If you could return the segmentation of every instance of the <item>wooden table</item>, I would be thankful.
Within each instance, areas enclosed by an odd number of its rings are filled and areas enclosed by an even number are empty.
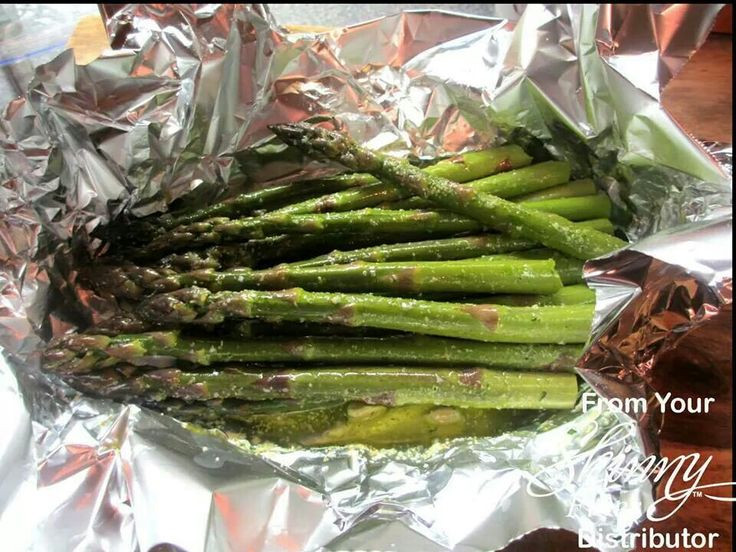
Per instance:
[[[732,461],[731,354],[718,346],[725,337],[731,335],[732,318],[730,308],[682,342],[680,346],[660,361],[658,371],[668,375],[660,388],[677,396],[710,396],[716,393],[717,401],[711,415],[672,415],[666,418],[661,438],[661,455],[671,458],[695,452],[714,457],[704,479],[708,483],[732,481]],[[663,93],[663,105],[683,127],[700,139],[731,143],[732,139],[732,43],[730,35],[711,34],[706,42]],[[731,550],[731,530],[732,508],[730,503],[712,501],[704,498],[693,498],[671,519],[663,523],[649,524],[659,532],[676,532],[685,527],[690,531],[717,532],[721,535],[714,550],[721,551]],[[69,44],[74,50],[78,62],[86,63],[96,58],[109,45],[99,16],[82,19]],[[576,536],[566,531],[539,530],[508,546],[503,552],[526,552],[530,550],[549,552],[570,552],[578,549]]]

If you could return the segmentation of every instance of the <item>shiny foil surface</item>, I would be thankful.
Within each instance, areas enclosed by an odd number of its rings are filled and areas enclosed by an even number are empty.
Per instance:
[[[302,450],[250,445],[246,437],[202,430],[145,409],[84,397],[38,370],[39,352],[47,339],[110,315],[110,304],[76,285],[75,254],[105,251],[92,230],[121,215],[134,217],[165,210],[172,201],[202,202],[301,176],[335,173],[340,167],[308,160],[272,140],[267,124],[328,118],[363,144],[397,155],[430,158],[518,139],[572,163],[577,177],[593,176],[620,209],[614,220],[634,244],[617,253],[586,263],[585,274],[597,297],[593,336],[578,368],[586,387],[604,397],[652,396],[647,382],[656,357],[731,301],[731,147],[700,142],[678,126],[660,105],[660,92],[704,40],[721,5],[502,5],[494,19],[439,12],[408,12],[321,34],[290,32],[274,21],[265,5],[120,4],[102,6],[113,49],[86,66],[76,66],[70,50],[38,69],[26,95],[7,104],[0,119],[0,414],[0,532],[6,550],[184,550],[188,551],[497,550],[539,527],[618,532],[630,530],[653,502],[649,480],[624,476],[611,485],[605,453],[630,461],[657,451],[656,419],[635,419],[604,405],[553,415],[537,425],[493,438],[461,439],[423,449],[378,451],[357,446]]]

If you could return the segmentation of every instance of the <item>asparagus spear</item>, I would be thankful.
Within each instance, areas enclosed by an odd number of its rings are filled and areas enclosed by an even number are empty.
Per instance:
[[[356,211],[314,214],[281,214],[274,212],[263,216],[238,219],[216,218],[180,227],[159,236],[141,251],[144,256],[183,248],[283,234],[360,233],[391,235],[397,233],[416,233],[422,231],[429,234],[450,234],[476,230],[482,226],[474,219],[442,211],[413,211],[372,209],[368,208]],[[562,215],[574,220],[581,220],[607,217],[610,213],[610,201],[605,195],[530,202],[525,207],[546,213],[537,217],[548,217],[551,223],[557,220],[549,215]]]
[[[554,261],[555,269],[558,274],[563,285],[571,285],[578,284],[583,282],[583,268],[584,262],[551,249],[545,248],[540,248],[521,251],[516,251],[502,254],[485,256],[464,260],[465,263],[470,264],[477,262],[485,264],[491,262],[499,262],[506,263],[511,259],[544,260],[550,260]]]
[[[353,401],[273,399],[254,401],[234,399],[213,399],[201,401],[189,401],[167,398],[151,401],[150,397],[132,396],[127,400],[138,402],[187,422],[242,433],[252,441],[270,441],[285,445],[321,446],[356,443],[377,447],[389,446],[426,445],[436,440],[460,437],[495,435],[529,422],[535,411],[529,410],[462,408],[438,406],[433,403],[390,406]],[[127,381],[119,373],[113,372],[105,377],[93,376],[77,376],[68,379],[71,385],[86,392],[99,395],[117,395],[111,388]]]
[[[227,269],[237,267],[248,267],[269,266],[278,261],[284,262],[289,260],[302,259],[306,256],[328,251],[338,245],[343,246],[357,247],[382,243],[391,243],[409,238],[415,233],[417,238],[422,236],[421,227],[391,236],[380,233],[357,233],[347,234],[339,233],[297,234],[273,236],[263,239],[215,245],[202,250],[186,251],[165,256],[157,263],[157,267],[169,269],[178,272],[205,269]]]
[[[446,235],[479,230],[482,226],[473,219],[450,213],[415,211],[388,211],[377,209],[366,209],[352,212],[296,215],[280,215],[270,214],[266,216],[238,219],[216,218],[177,228],[158,237],[145,247],[133,253],[139,257],[149,257],[170,251],[248,239],[256,239],[283,234],[366,233],[394,237],[398,234],[414,236],[418,233]]]
[[[518,426],[530,418],[529,413],[521,411],[486,409],[439,407],[431,405],[411,405],[396,407],[364,405],[357,404],[348,409],[348,421],[325,430],[321,434],[304,437],[299,442],[306,446],[341,445],[355,443],[362,443],[376,447],[382,447],[402,445],[426,445],[436,440],[463,437],[497,435]]]
[[[388,235],[402,232],[411,234],[420,231],[430,233],[457,233],[478,230],[482,226],[473,219],[452,213],[436,211],[394,211],[390,212],[378,209],[363,209],[358,211],[333,213],[294,215],[282,215],[270,214],[255,218],[228,220],[213,219],[212,230],[231,239],[240,239],[259,238],[272,234],[335,233],[345,232],[354,233],[370,233]]]
[[[302,261],[294,262],[291,266],[309,267],[330,264],[346,264],[358,261],[375,262],[416,261],[435,261],[463,259],[534,248],[538,245],[528,240],[495,234],[481,234],[471,236],[384,245],[380,245],[351,251],[334,251],[328,254]],[[576,223],[582,226],[588,226],[605,233],[613,233],[613,226],[608,219],[595,219]]]
[[[355,401],[345,402],[337,400],[311,401],[284,399],[253,401],[233,399],[215,399],[203,401],[182,401],[175,398],[156,401],[144,401],[143,404],[177,418],[182,421],[242,433],[252,441],[269,441],[285,445],[322,446],[356,443],[377,447],[417,445],[427,445],[436,440],[462,437],[495,435],[529,421],[533,411],[467,408],[457,408],[430,404],[395,406],[373,405]],[[105,389],[101,385],[119,383],[123,381],[119,376],[114,381],[110,379],[75,377],[70,380],[71,384],[88,392]],[[130,400],[141,400],[138,396]]]
[[[542,190],[568,181],[570,174],[570,166],[568,162],[562,161],[547,161],[516,170],[489,176],[484,178],[471,181],[466,184],[479,192],[492,194],[504,198],[512,198],[527,193]]]
[[[552,259],[529,260],[511,258],[484,262],[477,259],[439,262],[369,263],[360,262],[344,265],[328,265],[313,267],[293,267],[286,265],[264,270],[236,269],[220,272],[205,270],[169,275],[151,283],[150,289],[169,291],[194,285],[208,288],[212,291],[254,289],[281,289],[297,287],[313,291],[353,291],[419,293],[434,292],[499,293],[531,293],[546,294],[553,293],[561,288],[562,284]]]
[[[595,292],[582,284],[565,286],[555,293],[548,295],[524,295],[518,294],[498,295],[494,295],[469,299],[465,298],[465,302],[471,302],[483,304],[495,304],[515,306],[550,305],[569,305],[595,302]]]
[[[161,259],[159,266],[177,271],[187,271],[205,269],[217,269],[236,266],[245,267],[250,267],[256,264],[250,243],[234,243],[214,246],[201,250],[188,251],[180,253],[173,253]]]
[[[587,196],[554,198],[552,199],[538,200],[520,202],[519,205],[531,209],[561,216],[572,221],[581,221],[599,218],[608,218],[611,213],[611,201],[606,195],[589,195]],[[389,206],[390,210],[413,209],[433,209],[433,203],[418,197],[414,197]]]
[[[526,202],[561,198],[568,197],[575,197],[591,195],[595,195],[598,191],[594,183],[591,179],[581,179],[525,194],[515,197],[513,201],[520,202]]]
[[[300,123],[296,124],[270,125],[270,129],[287,144],[300,148],[310,155],[328,158],[341,163],[352,170],[364,171],[401,187],[408,192],[430,200],[440,206],[475,219],[483,224],[514,236],[529,239],[577,258],[585,260],[607,254],[625,245],[622,240],[584,227],[577,227],[569,221],[556,215],[543,214],[492,195],[478,192],[471,187],[426,174],[406,163],[360,147],[348,138],[332,131]]]
[[[485,152],[489,157],[494,154],[495,158],[487,163],[477,163],[479,170],[462,172],[463,164],[458,165],[453,161],[445,161],[424,169],[425,173],[457,182],[465,182],[477,190],[496,194],[502,197],[509,197],[563,183],[569,179],[570,167],[568,162],[551,161],[529,166],[530,158],[517,146],[506,146]],[[302,213],[356,210],[409,197],[411,194],[391,183],[377,182],[368,186],[342,191],[290,205],[274,211],[280,213]],[[507,159],[508,163],[493,162],[502,158]],[[509,172],[498,172],[502,168]]]
[[[531,370],[572,371],[575,361],[582,351],[580,345],[551,345],[543,344],[523,345],[470,341],[411,335],[376,338],[324,336],[320,337],[237,339],[224,339],[182,336],[178,331],[167,331],[114,336],[78,334],[64,337],[52,344],[44,353],[44,369],[52,372],[75,374],[93,372],[123,363],[146,366],[155,357],[163,357],[205,365],[227,362],[387,363],[441,365],[475,365],[513,370]]]
[[[125,299],[138,300],[154,289],[155,283],[168,276],[176,274],[174,270],[163,267],[159,268],[143,267],[131,263],[126,262],[118,264],[94,264],[80,269],[80,280],[84,285],[93,289],[104,296],[109,295],[113,297]]]
[[[233,398],[245,400],[297,399],[302,400],[358,400],[371,404],[398,406],[410,404],[430,404],[471,408],[516,409],[571,409],[577,400],[577,380],[574,374],[539,372],[504,372],[478,368],[452,369],[432,367],[341,367],[314,367],[307,370],[251,370],[236,368],[224,368],[215,372],[186,372],[175,369],[156,370],[120,380],[111,386],[109,380],[95,391],[100,395],[113,398],[138,397],[154,400],[176,398],[188,401]],[[88,388],[95,388],[91,379]]]
[[[352,337],[373,338],[406,335],[410,335],[402,332],[377,328],[330,325],[315,323],[303,323],[291,321],[274,323],[261,320],[245,320],[236,324],[226,332],[226,336],[233,339],[252,338],[272,338],[276,336],[280,338],[294,337],[298,338],[313,337]]]
[[[233,429],[244,432],[250,440],[270,441],[285,445],[322,446],[359,443],[375,447],[418,445],[428,445],[434,440],[458,437],[495,435],[524,422],[529,414],[511,410],[477,409],[438,407],[431,404],[388,407],[381,405],[368,405],[359,402],[343,403],[290,404],[284,400],[252,402],[233,400],[186,403],[182,401],[169,400],[150,405],[184,421],[218,425],[228,421],[234,422]],[[268,406],[258,408],[265,402]]]
[[[363,326],[482,341],[525,343],[584,343],[588,338],[593,312],[592,305],[533,307],[514,307],[448,303],[376,296],[369,294],[352,294],[308,292],[298,288],[280,291],[211,292],[203,288],[193,287],[153,296],[141,303],[137,312],[144,319],[159,323],[218,324],[230,319],[263,318],[269,320],[292,320],[354,326]]]
[[[583,283],[583,261],[570,257],[548,248],[539,248],[522,251],[518,251],[496,256],[497,259],[503,261],[509,258],[527,259],[530,260],[551,259],[554,261],[556,270],[562,282],[565,286]]]
[[[521,202],[519,205],[531,210],[544,212],[560,216],[572,221],[580,221],[601,218],[609,218],[611,214],[611,201],[607,196],[600,194],[587,196],[558,198]]]
[[[390,234],[379,232],[345,233],[287,234],[246,242],[253,256],[252,266],[271,266],[276,262],[285,262],[302,259],[306,256],[323,253],[329,251],[336,246],[360,247],[378,244],[389,244],[410,239],[417,239],[423,237],[424,231],[421,227],[411,228],[407,227],[401,232]],[[229,264],[226,259],[222,264],[224,269],[242,265]]]
[[[133,263],[97,264],[83,271],[84,278],[94,290],[120,298],[138,300],[152,290],[172,290],[191,285],[200,285],[214,290],[263,289],[282,289],[286,287],[302,287],[313,290],[347,290],[390,291],[400,289],[422,292],[433,291],[452,291],[514,293],[552,293],[555,279],[549,267],[526,267],[509,257],[510,265],[506,267],[499,265],[486,273],[482,267],[465,268],[457,264],[436,265],[432,261],[497,253],[535,245],[521,240],[495,235],[485,235],[451,239],[380,246],[354,252],[334,252],[328,256],[263,271],[240,269],[214,273],[202,259],[210,258],[213,263],[227,262],[191,252],[183,255],[171,255],[163,260],[164,266],[156,268],[139,266]],[[327,237],[316,234],[296,235],[291,243],[283,238],[229,245],[234,248],[233,260],[249,258],[252,265],[256,258],[283,257],[289,249],[308,248],[321,241],[323,245],[336,236]],[[326,270],[294,270],[338,263],[341,255],[349,256],[340,264],[347,264],[366,257],[368,261],[406,257],[410,260],[429,259],[432,264],[394,265],[337,267]],[[519,259],[565,259],[565,281],[580,278],[581,264],[551,253]],[[363,239],[376,240],[376,236],[365,235],[342,235],[342,241],[355,243]],[[193,263],[195,267],[203,264],[205,268],[182,273],[170,266],[175,263],[180,268]],[[611,224],[606,221],[592,221],[598,228],[609,229]],[[498,282],[499,271],[506,275]],[[222,260],[228,253],[218,252]],[[497,288],[490,289],[495,279]]]
[[[164,229],[171,229],[177,226],[188,224],[216,217],[232,217],[251,213],[259,209],[269,208],[297,198],[333,192],[366,185],[375,182],[375,178],[367,174],[346,174],[331,178],[292,182],[241,194],[234,197],[204,208],[183,210],[165,214],[157,217],[155,224]]]
[[[321,264],[343,264],[363,260],[368,262],[453,260],[468,257],[467,248],[474,252],[474,245],[480,248],[474,256],[507,252],[518,243],[537,245],[523,240],[495,235],[473,236],[416,242],[400,242],[411,237],[409,232],[392,236],[381,234],[319,234],[283,235],[241,243],[222,244],[204,249],[168,255],[160,261],[159,266],[179,272],[206,269],[227,269],[237,267],[248,267],[267,266],[277,261],[286,262],[322,251],[328,251],[336,245],[354,247],[379,243],[382,244],[352,251],[334,251],[316,258],[290,263],[294,266],[309,266]],[[577,223],[612,235],[614,228],[608,219],[594,219]],[[416,233],[421,234],[419,227]],[[394,244],[397,239],[400,243]]]
[[[342,401],[312,402],[287,400],[245,401],[233,399],[188,402],[172,399],[152,403],[147,405],[186,422],[192,422],[225,430],[235,429],[245,433],[249,439],[259,441],[271,441],[288,445],[298,444],[302,440],[340,426],[347,421],[347,403]]]

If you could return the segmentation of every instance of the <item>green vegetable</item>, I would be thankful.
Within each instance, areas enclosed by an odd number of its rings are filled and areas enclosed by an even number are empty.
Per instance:
[[[576,376],[572,374],[541,372],[507,372],[476,368],[451,369],[434,367],[394,367],[374,366],[337,367],[313,367],[307,370],[256,370],[244,368],[224,368],[214,372],[186,372],[175,369],[156,370],[121,379],[117,384],[103,386],[97,389],[100,395],[116,398],[141,397],[151,400],[174,398],[190,401],[232,398],[247,400],[293,399],[313,401],[336,400],[357,400],[370,404],[397,406],[412,404],[430,404],[471,408],[512,409],[571,409],[575,404],[578,392]]]
[[[531,158],[518,146],[510,145],[493,149],[466,153],[424,168],[423,172],[457,182],[477,181],[476,179],[527,165],[531,162]],[[380,203],[399,199],[407,195],[403,190],[390,183],[381,182],[376,179],[374,183],[358,188],[338,192],[287,206],[273,212],[284,214],[318,213],[333,211],[347,211],[376,206]],[[537,178],[541,172],[542,179],[549,178],[546,173],[558,174],[561,168],[545,170],[546,166],[543,170],[533,169],[533,177]],[[569,176],[569,165],[561,169],[566,170]],[[509,174],[517,172],[512,170]]]
[[[497,434],[523,423],[531,417],[525,411],[439,407],[431,404],[390,407],[355,402],[343,403],[288,404],[288,401],[271,401],[249,402],[233,400],[186,403],[182,401],[170,400],[151,405],[181,420],[218,426],[228,424],[233,431],[243,432],[250,440],[271,441],[284,445],[319,446],[341,445],[358,443],[375,447],[387,447],[413,445],[430,445],[433,441],[464,436],[488,436]],[[264,403],[273,403],[266,407],[258,407]]]
[[[308,292],[298,288],[280,291],[266,291],[212,292],[202,288],[192,287],[154,296],[143,301],[137,311],[143,319],[163,323],[196,324],[219,324],[231,319],[263,318],[269,320],[287,320],[379,328],[491,342],[544,343],[583,343],[587,340],[593,315],[593,305],[532,307],[514,307],[448,303],[376,296],[369,294],[351,294],[316,292]]]
[[[250,339],[230,339],[185,336],[176,331],[166,331],[114,336],[78,334],[63,337],[46,350],[44,357],[44,368],[48,371],[71,374],[88,373],[125,363],[144,366],[155,356],[202,365],[207,365],[227,362],[258,363],[262,362],[277,363],[292,362],[313,363],[424,364],[428,365],[463,366],[474,365],[512,370],[572,370],[575,361],[582,351],[580,345],[552,345],[542,344],[524,345],[493,343],[411,335],[376,338],[356,337],[278,337]]]
[[[526,202],[553,199],[568,197],[575,197],[591,195],[595,195],[598,191],[593,181],[589,179],[581,179],[551,187],[515,197],[515,202]]]
[[[177,228],[158,237],[137,252],[137,258],[148,257],[188,248],[252,239],[257,239],[284,234],[362,234],[369,233],[375,236],[385,236],[395,240],[397,235],[415,236],[420,235],[447,235],[478,230],[482,226],[472,219],[451,213],[416,211],[389,211],[378,209],[364,209],[350,212],[296,215],[269,214],[264,216],[239,219],[216,218]]]
[[[395,184],[407,192],[420,196],[454,212],[473,218],[482,224],[517,237],[529,239],[582,260],[586,260],[604,255],[624,246],[625,242],[604,233],[578,226],[559,216],[541,213],[489,194],[481,193],[470,187],[424,173],[405,162],[363,148],[343,135],[321,128],[299,123],[295,124],[272,125],[268,127],[285,143],[300,148],[308,154],[340,162],[350,169],[371,173],[376,177]]]
[[[346,264],[358,261],[375,262],[420,261],[435,261],[464,259],[534,248],[540,245],[528,240],[496,234],[481,234],[470,236],[382,245],[349,251],[334,251],[328,254],[293,263],[292,266],[304,267],[331,264]],[[607,233],[613,233],[613,225],[605,218],[576,223],[582,226],[588,226]]]
[[[553,294],[547,295],[522,295],[518,294],[498,295],[493,295],[484,297],[472,298],[472,302],[484,304],[497,304],[515,306],[550,305],[569,305],[587,303],[595,303],[595,292],[582,284],[565,286]]]
[[[331,178],[291,182],[245,193],[204,208],[174,211],[157,217],[155,224],[164,229],[169,229],[216,217],[228,217],[239,216],[252,213],[257,210],[271,207],[299,198],[363,186],[376,180],[371,176],[366,174],[346,174]]]

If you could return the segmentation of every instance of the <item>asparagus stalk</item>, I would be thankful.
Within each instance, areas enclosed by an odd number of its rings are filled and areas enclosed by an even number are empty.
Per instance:
[[[351,234],[335,233],[279,235],[262,239],[211,246],[203,250],[187,251],[168,255],[155,264],[160,268],[165,268],[178,272],[205,269],[227,269],[237,267],[248,267],[269,266],[278,261],[282,262],[298,259],[328,251],[338,245],[343,246],[357,247],[382,243],[392,243],[397,240],[411,239],[413,234],[417,237],[422,237],[422,228],[416,228],[393,236],[380,233],[363,233]]]
[[[342,445],[356,443],[362,443],[376,447],[385,447],[401,445],[427,445],[436,440],[464,437],[473,437],[497,435],[516,427],[530,418],[528,412],[508,410],[438,407],[431,405],[411,405],[396,407],[390,407],[358,404],[348,408],[348,421],[325,430],[320,434],[301,438],[300,445],[313,446]]]
[[[496,256],[497,259],[503,261],[509,258],[527,259],[530,260],[552,259],[555,264],[555,268],[564,286],[566,286],[583,283],[583,261],[570,257],[548,248],[540,248],[513,252],[503,255]]]
[[[294,215],[282,215],[270,214],[255,218],[228,220],[213,219],[211,228],[213,232],[231,239],[241,239],[260,238],[274,234],[333,233],[370,233],[388,235],[399,233],[415,234],[419,232],[447,234],[475,231],[483,227],[473,219],[452,213],[435,211],[387,211],[379,209],[363,209],[357,211],[333,213]]]
[[[526,202],[571,197],[577,197],[591,195],[595,195],[598,191],[594,183],[591,179],[577,180],[518,196],[513,199],[517,202]]]
[[[173,253],[161,259],[160,267],[167,268],[177,271],[186,271],[206,269],[219,269],[237,266],[242,267],[250,267],[255,264],[255,260],[250,243],[234,243],[215,246],[202,250],[187,251],[180,253]]]
[[[280,214],[275,212],[259,217],[236,219],[216,218],[180,227],[159,236],[143,249],[143,256],[190,247],[271,236],[280,234],[363,233],[390,235],[423,232],[429,234],[450,234],[476,230],[482,227],[476,220],[460,215],[439,211],[412,211],[373,209],[368,208],[356,211],[314,214]],[[559,215],[568,217],[572,220],[604,218],[610,215],[610,201],[605,195],[590,196],[530,202],[525,207],[546,213],[537,217],[548,217],[552,224],[556,219],[548,215]]]
[[[528,240],[495,234],[482,234],[470,236],[375,246],[351,251],[336,251],[307,260],[295,262],[291,266],[307,267],[329,264],[346,264],[359,261],[374,262],[418,261],[436,261],[464,259],[533,248],[540,245]],[[588,226],[602,232],[613,233],[613,226],[608,219],[595,219],[576,223],[582,226]]]
[[[327,158],[340,162],[352,170],[368,172],[411,193],[432,201],[438,205],[460,214],[466,215],[490,227],[517,237],[526,238],[585,261],[606,254],[626,245],[622,240],[584,227],[577,227],[569,221],[559,216],[540,213],[490,194],[478,192],[471,187],[423,173],[405,162],[362,148],[346,137],[335,132],[305,124],[270,125],[270,129],[287,144],[300,148],[308,154]]]
[[[589,196],[567,197],[519,202],[520,206],[531,209],[561,216],[572,221],[581,221],[599,218],[608,218],[611,213],[611,201],[606,195],[587,195]],[[391,210],[410,209],[433,209],[433,203],[418,197],[414,197],[388,206]]]
[[[467,171],[463,172],[464,165],[445,161],[424,169],[425,173],[457,182],[465,182],[476,190],[495,194],[501,197],[508,197],[545,188],[566,182],[570,175],[570,164],[562,161],[549,161],[526,167],[508,170],[512,168],[528,165],[531,159],[517,146],[505,146],[494,150],[488,150],[487,155],[495,154],[496,159],[486,164],[479,164],[479,169],[471,173]],[[322,213],[330,211],[352,211],[407,198],[412,194],[390,183],[378,182],[368,186],[342,191],[290,205],[274,211],[278,213]],[[509,160],[507,164],[492,162],[501,158]],[[509,172],[498,172],[502,168]]]
[[[571,285],[578,284],[583,282],[583,268],[584,262],[551,249],[545,248],[534,249],[480,257],[473,259],[465,259],[465,263],[471,264],[475,262],[479,262],[485,264],[491,262],[500,262],[505,263],[512,259],[542,260],[544,259],[554,261],[555,269],[558,274],[563,285]]]
[[[432,202],[426,199],[416,196],[411,196],[400,200],[383,202],[376,205],[378,208],[390,210],[431,210],[436,209],[436,205]]]
[[[298,288],[280,291],[211,292],[203,288],[193,287],[153,296],[141,303],[137,312],[143,319],[161,323],[204,324],[218,324],[230,319],[264,318],[270,320],[290,320],[387,329],[425,334],[493,342],[532,343],[584,343],[588,338],[593,312],[592,305],[533,307],[514,307],[448,303],[376,296],[369,294],[352,294],[308,292]]]
[[[251,440],[265,440],[290,445],[297,444],[302,440],[314,435],[319,435],[333,428],[343,425],[347,420],[348,403],[341,401],[332,401],[322,402],[285,400],[245,401],[233,399],[187,402],[174,399],[170,399],[146,405],[186,422],[192,422],[225,430],[233,428],[245,432]]]
[[[246,267],[267,266],[277,261],[288,262],[321,251],[328,251],[336,245],[353,247],[380,243],[382,244],[352,251],[333,251],[321,257],[290,263],[294,266],[308,266],[320,264],[346,264],[361,260],[369,262],[454,260],[467,257],[466,246],[471,245],[488,245],[473,256],[493,254],[511,251],[514,243],[530,243],[523,240],[492,235],[475,236],[393,244],[397,240],[409,239],[412,235],[408,232],[392,236],[381,234],[319,234],[283,235],[241,243],[232,243],[212,246],[204,250],[171,254],[163,258],[158,265],[179,272],[207,269],[217,269],[224,270],[236,267]],[[612,234],[615,229],[608,219],[593,219],[577,223],[592,227],[599,231]],[[318,259],[334,258],[326,262]],[[480,238],[480,242],[476,244],[474,238]],[[417,234],[423,233],[418,227]]]
[[[272,338],[276,336],[281,338],[330,337],[352,337],[373,338],[404,335],[410,335],[403,332],[376,328],[328,325],[317,323],[303,323],[290,321],[274,323],[261,320],[247,320],[237,323],[224,334],[231,339],[254,338]]]
[[[436,440],[462,437],[495,435],[524,422],[528,414],[511,410],[477,409],[438,407],[431,404],[388,407],[357,402],[333,404],[310,404],[294,406],[286,401],[271,401],[249,402],[233,400],[186,403],[182,401],[171,400],[151,405],[184,421],[221,425],[225,421],[234,422],[233,428],[244,432],[250,440],[270,441],[285,445],[323,446],[359,443],[375,447],[418,445],[427,445]],[[264,403],[274,403],[264,408],[257,405]]]
[[[265,216],[239,219],[216,218],[177,228],[158,237],[136,253],[138,257],[148,257],[171,251],[248,239],[256,239],[283,234],[330,234],[350,233],[355,234],[368,233],[396,238],[397,234],[415,236],[419,233],[434,235],[446,235],[479,230],[482,226],[474,220],[451,213],[416,211],[388,211],[377,209],[365,209],[352,212],[296,215],[282,215],[270,214]]]
[[[229,362],[252,363],[264,362],[337,363],[378,363],[419,364],[447,366],[473,365],[514,370],[572,371],[575,361],[582,351],[580,345],[554,345],[542,344],[522,345],[499,343],[490,343],[411,335],[377,338],[324,336],[317,337],[239,339],[224,339],[182,336],[178,331],[167,331],[115,336],[77,334],[64,337],[52,344],[44,353],[44,369],[51,372],[72,374],[89,373],[124,363],[143,366],[151,365],[151,359],[161,357],[203,365]]]
[[[253,266],[271,266],[277,262],[285,262],[302,259],[306,256],[328,252],[336,246],[360,247],[378,244],[390,244],[406,240],[419,239],[424,236],[424,229],[420,227],[410,228],[406,227],[402,232],[391,234],[379,232],[344,233],[288,234],[247,242],[254,259]],[[228,265],[224,262],[222,268],[226,269],[237,265]]]
[[[570,166],[568,162],[562,161],[547,161],[512,171],[502,173],[471,181],[466,184],[478,192],[491,194],[505,198],[512,198],[527,193],[542,190],[567,182],[570,175]]]
[[[224,246],[234,248],[232,253],[221,251],[209,257],[192,252],[166,257],[161,268],[142,267],[132,263],[109,265],[94,265],[84,272],[85,279],[99,292],[122,298],[137,300],[153,290],[171,290],[192,285],[200,285],[215,290],[236,290],[251,287],[259,289],[281,289],[285,287],[302,287],[313,290],[386,290],[405,289],[414,282],[413,291],[479,291],[477,286],[487,286],[503,268],[497,265],[493,271],[484,273],[482,267],[464,268],[458,265],[434,265],[400,266],[384,264],[379,267],[343,267],[331,269],[323,276],[322,271],[294,271],[295,267],[305,268],[334,264],[346,264],[364,260],[380,262],[384,260],[432,261],[458,259],[510,251],[536,245],[525,241],[496,235],[486,235],[379,246],[353,252],[334,252],[326,256],[267,271],[237,270],[215,273],[203,259],[211,259],[212,263],[228,264],[249,259],[251,264],[263,259],[284,257],[291,250],[308,250],[319,245],[327,246],[332,238],[349,243],[376,240],[374,235],[332,235],[306,234],[293,236],[293,240],[277,238]],[[479,292],[516,293],[545,293],[544,289],[530,289],[539,284],[551,284],[550,275],[537,279],[547,271],[525,273],[522,265],[512,262],[506,279],[495,289],[485,288]],[[566,281],[579,279],[582,265],[566,257],[551,253],[518,259],[562,259],[568,272],[564,272]],[[585,222],[603,230],[613,229],[607,220]],[[205,267],[181,273],[181,269],[192,265]],[[413,280],[407,271],[392,277],[395,272],[416,269]],[[463,289],[469,279],[476,280]],[[378,268],[377,272],[369,272],[370,268]],[[436,281],[442,272],[444,279]],[[517,281],[515,273],[521,274]]]
[[[366,185],[375,182],[375,178],[367,174],[347,174],[331,178],[292,182],[241,194],[213,205],[197,209],[191,209],[164,214],[158,217],[155,224],[163,229],[171,229],[179,226],[217,217],[233,217],[251,213],[259,209],[269,208],[301,197],[328,193]]]
[[[413,404],[430,404],[471,408],[514,409],[571,409],[577,400],[577,380],[574,374],[539,372],[514,372],[494,371],[482,368],[451,369],[432,367],[315,367],[308,370],[251,370],[236,368],[227,368],[214,372],[185,372],[174,368],[142,373],[130,378],[122,378],[117,384],[100,386],[96,391],[100,395],[114,398],[141,397],[157,400],[176,398],[188,401],[233,398],[256,401],[277,399],[362,401],[366,403],[393,406]]]
[[[118,264],[94,264],[83,268],[80,272],[80,280],[84,285],[93,289],[102,295],[125,299],[138,300],[155,288],[155,283],[168,276],[177,274],[173,269],[163,267],[159,268],[143,267],[126,262]]]
[[[585,196],[559,198],[521,202],[519,205],[531,210],[544,212],[560,216],[572,221],[580,221],[601,218],[609,218],[611,214],[611,201],[607,196],[601,194]]]
[[[368,263],[361,262],[344,265],[328,265],[313,267],[293,267],[286,265],[264,270],[236,269],[220,272],[205,270],[169,275],[151,283],[149,289],[169,291],[194,285],[208,288],[213,291],[255,289],[273,290],[297,287],[313,291],[355,291],[417,293],[438,292],[493,293],[527,293],[550,294],[560,289],[562,284],[552,259],[528,260],[510,258],[506,260],[494,260],[486,262],[474,259],[469,262],[465,260],[440,262]]]
[[[595,303],[595,292],[582,284],[565,286],[555,293],[547,295],[527,295],[513,294],[503,295],[501,294],[469,299],[465,299],[466,302],[471,302],[483,304],[495,304],[515,306],[550,305],[568,305],[590,303]]]

